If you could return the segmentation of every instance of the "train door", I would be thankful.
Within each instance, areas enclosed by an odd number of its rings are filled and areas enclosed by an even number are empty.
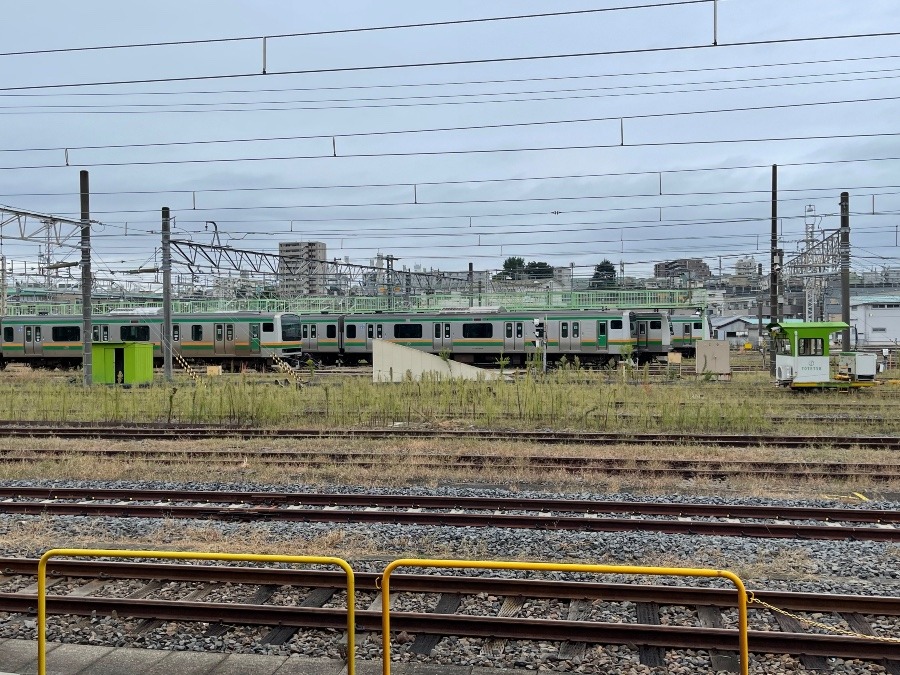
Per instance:
[[[260,342],[260,324],[256,323],[251,323],[249,326],[249,346],[251,354],[259,354],[261,349]]]
[[[303,323],[301,326],[301,339],[304,351],[317,352],[318,350],[318,341],[317,324],[313,323]]]
[[[383,339],[383,324],[367,324],[367,339],[366,343],[367,347],[367,351],[372,351],[372,341],[375,339]]]
[[[438,352],[444,349],[451,349],[451,324],[448,322],[439,322],[434,323],[433,338],[433,351]]]
[[[608,322],[600,319],[597,323],[597,345],[598,349],[606,349],[608,346]]]
[[[214,355],[223,355],[234,354],[234,324],[214,323]]]
[[[524,323],[520,321],[511,322],[511,321],[504,322],[504,350],[508,352],[520,352],[524,351]]]
[[[559,352],[564,353],[572,351],[572,334],[573,330],[578,331],[578,322],[560,321],[559,324]]]
[[[42,326],[24,326],[24,351],[25,355],[34,355],[38,356],[42,354]]]
[[[636,320],[636,345],[638,349],[646,348],[649,343],[648,320]]]

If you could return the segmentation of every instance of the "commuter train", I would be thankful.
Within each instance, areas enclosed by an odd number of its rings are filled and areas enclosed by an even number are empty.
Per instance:
[[[708,336],[696,317],[670,317],[667,313],[630,310],[536,310],[509,312],[499,308],[464,308],[422,313],[308,314],[248,312],[173,314],[171,342],[174,353],[193,363],[222,364],[231,369],[247,366],[261,368],[276,355],[294,365],[309,358],[322,363],[355,363],[372,360],[373,340],[381,339],[436,354],[445,354],[457,361],[494,365],[503,357],[511,365],[523,365],[530,356],[544,349],[549,362],[577,359],[584,364],[607,365],[629,358],[641,363],[665,357],[671,349],[692,350],[696,340]],[[79,366],[82,356],[82,322],[79,316],[6,316],[2,321],[2,363],[23,362],[46,367]],[[122,310],[92,317],[92,343],[143,341],[154,343],[154,359],[162,363],[162,309]]]
[[[710,324],[706,315],[670,315],[671,340],[672,350],[680,352],[689,357],[694,357],[696,353],[696,341],[710,338]]]
[[[301,342],[305,356],[321,361],[353,363],[371,359],[373,340],[381,339],[436,354],[446,353],[455,360],[468,363],[495,364],[499,358],[509,358],[509,365],[521,365],[541,348],[546,352],[549,362],[578,358],[582,363],[602,365],[633,357],[642,362],[667,354],[671,347],[671,333],[667,315],[659,312],[588,310],[552,310],[508,312],[501,309],[474,308],[421,313],[328,314],[303,315],[300,319]]]
[[[174,353],[194,363],[226,364],[234,368],[246,365],[260,367],[275,356],[297,364],[303,351],[299,336],[300,318],[296,314],[280,313],[236,312],[221,313],[173,314],[171,342]],[[39,315],[35,316],[10,316],[2,318],[2,363],[23,362],[42,367],[70,367],[80,365],[83,351],[81,317]],[[92,343],[135,341],[154,343],[154,359],[161,364],[163,316],[161,309],[147,311],[116,311],[107,315],[92,316]]]

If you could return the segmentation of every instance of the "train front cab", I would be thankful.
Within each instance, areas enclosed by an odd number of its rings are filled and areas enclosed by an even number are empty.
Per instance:
[[[634,327],[635,349],[639,363],[644,363],[667,355],[671,349],[671,334],[669,318],[666,314],[656,312],[634,313],[631,318]]]

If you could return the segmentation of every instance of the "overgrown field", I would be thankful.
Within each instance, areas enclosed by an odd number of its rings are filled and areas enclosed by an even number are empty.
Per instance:
[[[204,378],[199,384],[180,376],[171,384],[159,378],[151,387],[130,389],[100,385],[85,389],[77,375],[5,371],[0,377],[0,420],[211,423],[280,427],[379,427],[395,425],[536,429],[728,432],[734,433],[771,432],[839,435],[900,432],[900,417],[896,413],[900,387],[885,385],[863,391],[794,393],[775,388],[765,373],[736,373],[732,382],[648,376],[637,371],[624,380],[614,374],[568,368],[535,377],[528,376],[508,381],[410,381],[394,384],[375,384],[363,377],[313,377],[301,388],[285,377],[253,374]]]

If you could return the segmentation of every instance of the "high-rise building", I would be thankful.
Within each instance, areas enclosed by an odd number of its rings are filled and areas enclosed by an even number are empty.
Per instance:
[[[705,262],[700,259],[678,259],[655,264],[654,267],[654,276],[658,278],[684,278],[688,277],[692,280],[697,281],[704,280],[710,278],[711,274],[709,267]]]
[[[281,295],[287,297],[307,295],[324,295],[326,291],[327,260],[326,244],[322,242],[279,242],[279,254],[280,258],[278,272],[279,284]]]

